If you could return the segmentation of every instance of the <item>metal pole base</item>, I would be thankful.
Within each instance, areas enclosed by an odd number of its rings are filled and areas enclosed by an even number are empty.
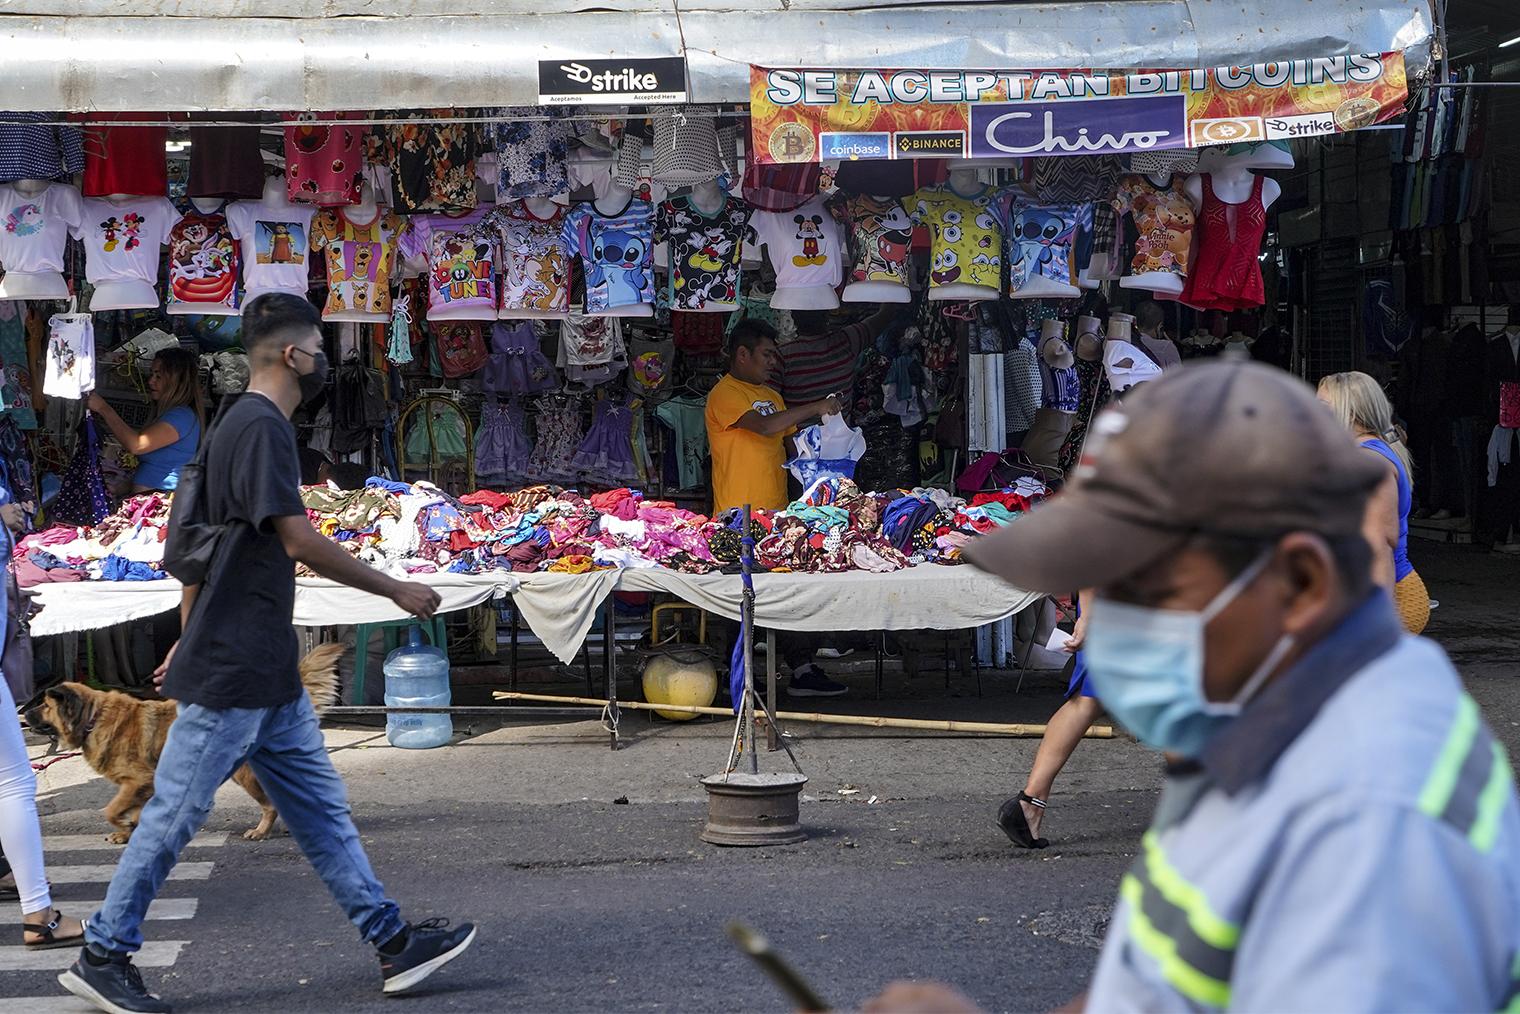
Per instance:
[[[788,773],[756,773],[735,772],[708,776],[701,781],[708,794],[709,809],[708,820],[700,835],[701,840],[718,845],[747,847],[794,844],[806,840],[807,836],[799,821],[799,792],[808,779],[803,775]]]

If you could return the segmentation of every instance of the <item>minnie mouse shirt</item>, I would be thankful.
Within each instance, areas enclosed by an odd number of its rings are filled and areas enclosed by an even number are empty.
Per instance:
[[[709,213],[696,206],[688,195],[664,202],[660,207],[655,240],[668,242],[670,246],[669,301],[673,310],[730,310],[736,308],[744,234],[748,227],[750,208],[741,200],[728,196],[721,207]]]
[[[86,248],[86,278],[96,288],[91,308],[104,309],[157,306],[159,301],[155,290],[160,260],[160,247],[166,244],[175,225],[181,217],[168,198],[156,197],[117,201],[101,198],[84,199],[81,224],[72,233]]]
[[[562,236],[570,254],[581,258],[585,279],[585,309],[588,314],[598,314],[622,307],[654,303],[653,260],[654,208],[648,201],[634,198],[617,215],[604,215],[589,203],[577,205],[566,214]]]

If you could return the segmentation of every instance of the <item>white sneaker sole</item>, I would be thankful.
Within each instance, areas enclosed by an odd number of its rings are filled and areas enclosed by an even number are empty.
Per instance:
[[[848,688],[837,690],[826,690],[788,688],[784,691],[788,697],[840,697],[849,693]]]
[[[109,1001],[85,981],[70,970],[66,970],[57,977],[60,984],[73,995],[110,1014],[139,1014],[129,1009],[122,1007]]]
[[[423,964],[384,982],[383,992],[387,994],[399,993],[416,986],[436,971],[462,954],[472,943],[479,931],[476,926],[463,941],[452,949]]]

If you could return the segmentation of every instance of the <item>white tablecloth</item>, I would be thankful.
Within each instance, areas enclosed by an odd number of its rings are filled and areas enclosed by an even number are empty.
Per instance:
[[[756,623],[761,628],[808,631],[946,629],[975,627],[1011,616],[1040,598],[973,567],[927,565],[893,573],[756,574]],[[561,662],[573,661],[608,596],[615,590],[667,593],[731,620],[739,616],[741,580],[738,575],[695,575],[661,569],[594,572],[580,575],[545,573],[470,575],[438,574],[417,577],[438,590],[443,599],[442,612],[453,612],[511,594],[526,624]],[[44,609],[31,623],[34,636],[95,629],[179,608],[181,586],[173,580],[151,582],[81,582],[38,586],[35,590]],[[302,626],[350,625],[405,619],[391,601],[320,579],[300,579],[297,583],[294,622]]]

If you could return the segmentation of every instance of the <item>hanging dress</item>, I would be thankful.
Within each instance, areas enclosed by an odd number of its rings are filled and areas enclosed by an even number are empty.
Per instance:
[[[508,488],[527,483],[532,446],[526,434],[524,412],[515,398],[502,405],[493,395],[483,408],[480,426],[476,436],[476,472],[478,481],[484,485],[492,485]]]
[[[1258,258],[1266,228],[1266,211],[1262,201],[1263,176],[1255,176],[1250,196],[1236,205],[1220,200],[1213,190],[1211,174],[1203,174],[1202,179],[1203,200],[1196,227],[1200,232],[1198,249],[1192,259],[1192,267],[1179,301],[1197,309],[1231,311],[1259,307],[1265,303],[1264,283]]]
[[[592,425],[571,462],[571,468],[589,483],[614,487],[637,484],[638,479],[632,444],[632,410],[628,404],[604,399],[595,404]]]
[[[571,462],[583,440],[584,432],[581,425],[582,400],[578,397],[565,395],[546,395],[538,400],[538,410],[535,417],[537,438],[529,463],[531,475],[534,481],[559,484],[575,482],[579,478],[571,466]]]

